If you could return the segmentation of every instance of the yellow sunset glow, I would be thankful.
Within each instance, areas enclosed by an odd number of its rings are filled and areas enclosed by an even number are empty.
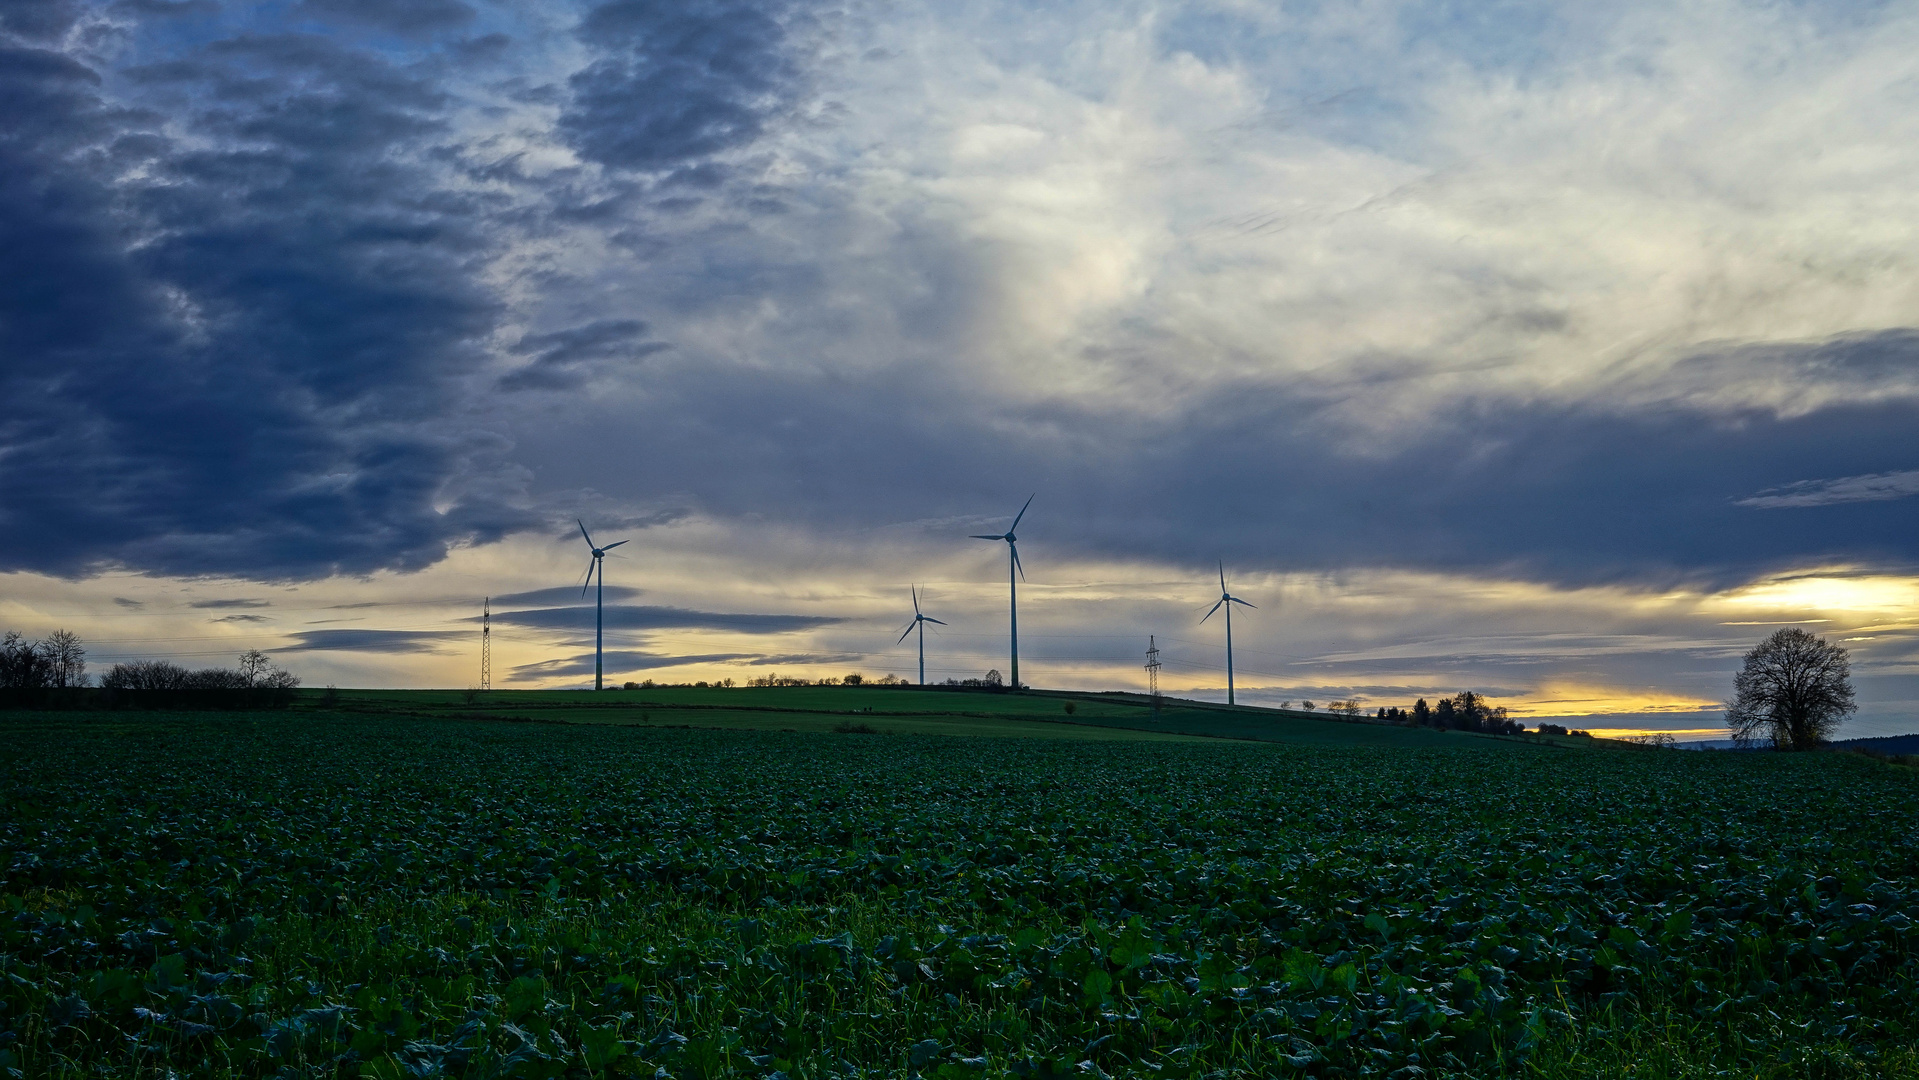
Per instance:
[[[1514,718],[1541,716],[1582,716],[1657,713],[1689,713],[1720,708],[1721,702],[1649,688],[1623,688],[1564,683],[1548,683],[1531,695],[1495,702],[1505,706]],[[1676,733],[1683,729],[1657,729]]]
[[[1919,578],[1888,575],[1855,575],[1839,573],[1822,573],[1765,579],[1748,586],[1706,598],[1701,608],[1736,619],[1764,612],[1789,618],[1818,614],[1846,615],[1881,619],[1919,614]]]
[[[1696,728],[1615,728],[1593,729],[1593,735],[1603,738],[1632,738],[1663,734],[1682,739],[1697,738],[1727,737],[1727,729],[1723,727],[1714,727]]]

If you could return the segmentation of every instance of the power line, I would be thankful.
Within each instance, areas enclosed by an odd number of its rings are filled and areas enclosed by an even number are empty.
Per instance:
[[[1154,636],[1149,635],[1149,648],[1146,653],[1147,661],[1145,668],[1148,674],[1149,692],[1154,720],[1158,718],[1160,710],[1160,698],[1159,677],[1161,665],[1159,658],[1159,653]]]

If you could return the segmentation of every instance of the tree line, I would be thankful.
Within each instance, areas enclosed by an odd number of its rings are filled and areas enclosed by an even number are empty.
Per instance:
[[[0,641],[0,688],[17,689],[67,688],[87,685],[86,652],[78,636],[69,630],[55,630],[45,640],[29,641],[16,631],[8,630]]]
[[[1383,707],[1375,713],[1378,719],[1438,729],[1510,735],[1522,734],[1526,731],[1524,724],[1510,718],[1505,707],[1492,705],[1486,698],[1467,689],[1432,706],[1423,698],[1417,699],[1410,709]]]
[[[190,670],[165,660],[136,661],[116,664],[101,678],[101,688],[116,690],[291,690],[301,685],[298,677],[273,665],[268,657],[257,649],[241,655],[235,668],[209,668]]]
[[[166,660],[140,660],[113,664],[99,679],[99,688],[112,691],[165,690],[257,690],[290,691],[300,686],[300,678],[274,665],[266,654],[255,648],[241,655],[235,668],[214,667],[192,670]],[[61,628],[37,642],[9,629],[0,640],[0,689],[29,690],[84,688],[93,684],[87,672],[86,649],[77,634]]]

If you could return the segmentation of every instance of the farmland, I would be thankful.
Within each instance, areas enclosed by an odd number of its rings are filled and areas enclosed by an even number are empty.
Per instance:
[[[871,687],[662,688],[601,692],[344,691],[336,693],[336,706],[354,711],[431,718],[455,717],[640,726],[824,732],[855,723],[886,733],[1068,739],[1246,739],[1303,745],[1507,748],[1545,744],[1587,746],[1591,740],[1536,736],[1515,740],[1425,728],[1337,719],[1330,714],[1220,704],[1167,698],[1157,715],[1143,695],[1034,691],[1011,694],[945,688]]]
[[[1113,728],[1105,738],[967,738],[693,725],[681,717],[547,724],[447,697],[443,717],[417,699],[346,711],[263,714],[14,713],[1,715],[0,1066],[26,1076],[662,1076],[681,1077],[1028,1076],[1919,1076],[1919,785],[1913,770],[1848,755],[1779,756],[1584,749],[1440,738],[1434,746],[1142,739]],[[874,730],[911,727],[874,700]]]

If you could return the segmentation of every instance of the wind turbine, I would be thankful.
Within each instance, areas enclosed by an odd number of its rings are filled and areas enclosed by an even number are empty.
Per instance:
[[[920,610],[917,600],[916,587],[913,587],[913,603],[915,611],[915,618],[905,629],[899,639],[901,643],[907,635],[918,629],[919,633],[918,649],[919,655],[919,685],[925,686],[924,669],[924,624],[929,622],[939,625],[948,625],[943,622],[925,615]]]
[[[1202,624],[1223,606],[1226,611],[1225,621],[1226,627],[1226,650],[1228,685],[1228,705],[1234,704],[1234,686],[1232,648],[1232,633],[1231,612],[1233,603],[1252,608],[1256,607],[1228,593],[1224,578],[1222,561],[1219,571],[1221,590],[1220,599],[1201,621]]]
[[[583,597],[588,587],[594,584],[595,569],[599,570],[596,605],[595,691],[602,690],[603,658],[603,592],[604,588],[603,561],[606,552],[627,542],[623,540],[601,547],[596,545],[580,520],[579,527],[591,551],[591,559],[582,590]]]
[[[1015,571],[1019,579],[1023,579],[1023,569],[1017,551],[1015,529],[1035,496],[1030,496],[1005,534],[992,535],[982,534],[971,534],[971,538],[994,540],[1002,540],[1008,543],[1010,555],[1009,570],[1009,591],[1011,680],[1010,685],[1014,690],[1020,687],[1018,668],[1016,590]]]

